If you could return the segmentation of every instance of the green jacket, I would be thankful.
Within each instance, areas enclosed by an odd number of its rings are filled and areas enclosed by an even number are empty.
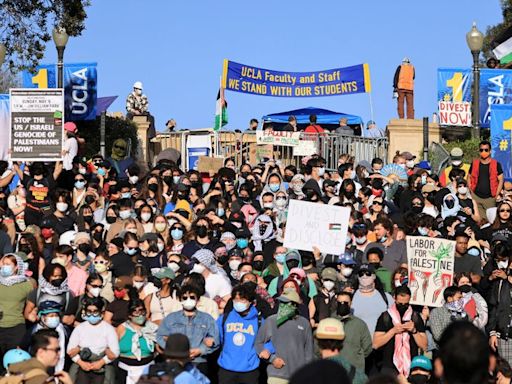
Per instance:
[[[392,276],[390,271],[383,267],[379,267],[375,272],[376,275],[382,283],[384,288],[385,292],[391,293],[392,292],[391,279]]]
[[[365,368],[365,359],[372,351],[372,337],[365,322],[356,316],[350,315],[348,318],[342,319],[338,316],[336,318],[343,322],[344,327],[345,337],[340,355],[341,356],[357,368],[364,372]]]
[[[352,381],[350,382],[353,384],[367,384],[368,378],[363,370],[355,367],[347,360],[339,354],[328,359],[338,363],[346,370],[347,374]],[[354,374],[352,379],[351,371]]]

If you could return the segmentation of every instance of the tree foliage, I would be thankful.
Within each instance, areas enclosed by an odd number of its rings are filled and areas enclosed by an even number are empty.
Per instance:
[[[90,5],[90,0],[0,0],[0,40],[7,48],[7,61],[12,71],[27,70],[33,71],[43,57],[46,45],[51,39],[51,34],[54,26],[64,27],[69,36],[79,36],[85,28],[86,7]]]
[[[497,37],[504,31],[512,26],[512,0],[500,0],[502,10],[503,20],[502,22],[493,26],[488,26],[485,35],[484,40],[483,51],[483,55],[486,59],[494,57],[492,51],[494,47],[491,42]]]
[[[12,88],[18,88],[21,86],[20,81],[18,77],[8,70],[0,70],[0,94],[5,94],[9,93],[9,89]]]

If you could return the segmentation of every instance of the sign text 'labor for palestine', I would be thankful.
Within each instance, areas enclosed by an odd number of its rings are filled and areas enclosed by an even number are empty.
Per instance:
[[[56,161],[62,158],[63,139],[64,101],[63,89],[10,89],[10,121],[11,125],[10,134],[10,156],[11,160],[30,161]]]

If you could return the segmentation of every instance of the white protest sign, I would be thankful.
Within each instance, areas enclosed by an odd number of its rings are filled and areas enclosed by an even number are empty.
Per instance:
[[[323,253],[338,255],[342,254],[345,249],[346,239],[350,214],[350,208],[302,201],[298,200],[290,200],[285,231],[284,247],[294,249],[311,251],[315,245]]]
[[[300,145],[293,147],[293,156],[310,156],[315,154],[318,153],[318,150],[316,141],[310,140],[300,140],[299,144]]]
[[[265,130],[256,131],[257,144],[259,145],[268,144],[284,146],[295,146],[299,145],[300,139],[300,132],[282,131]]]
[[[64,114],[64,89],[10,89],[10,109],[11,121],[10,138],[11,160],[28,161],[54,161],[62,159]]]
[[[443,239],[415,236],[406,236],[409,276],[408,285],[411,290],[412,295],[410,303],[423,306],[440,307],[443,303],[443,290],[447,287],[452,285],[454,271],[455,241]]]

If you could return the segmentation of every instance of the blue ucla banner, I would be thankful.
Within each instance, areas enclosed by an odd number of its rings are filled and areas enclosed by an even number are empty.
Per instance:
[[[36,69],[35,75],[27,71],[22,72],[23,86],[25,88],[57,88],[57,70],[56,65],[52,64],[50,65],[39,65]]]
[[[264,96],[285,97],[309,97],[332,96],[360,93],[371,92],[371,85],[369,68],[368,64],[362,64],[349,67],[312,72],[283,72],[254,67],[225,60],[222,79],[222,86],[227,90]]]
[[[489,128],[491,124],[491,106],[499,104],[512,104],[512,70],[492,69],[482,69],[480,77],[480,119],[481,127]]]
[[[64,65],[64,73],[65,113],[65,121],[92,120],[96,118],[97,90],[97,72],[96,63],[82,63],[70,64],[68,63]],[[23,88],[57,88],[57,70],[56,65],[41,65],[36,68],[37,71],[35,75],[28,72],[23,72]]]
[[[512,151],[511,143],[512,129],[512,105],[499,105],[495,104],[490,106],[491,133],[492,155],[495,159],[501,163],[503,170],[505,180],[512,181],[512,163],[511,159]]]
[[[471,102],[472,71],[468,69],[454,68],[439,68],[438,70],[437,77],[438,101],[457,102]]]
[[[97,76],[96,63],[79,63],[77,64],[65,64],[64,69],[65,108],[65,117],[66,121],[93,120],[96,118],[97,90]]]

